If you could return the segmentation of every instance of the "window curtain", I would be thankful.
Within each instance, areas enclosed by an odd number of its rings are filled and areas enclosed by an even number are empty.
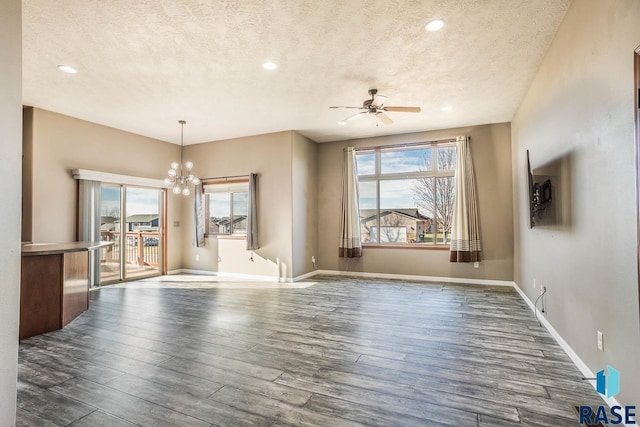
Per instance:
[[[457,160],[455,172],[455,197],[452,228],[450,262],[462,263],[467,262],[479,262],[481,258],[480,236],[479,236],[477,200],[473,165],[469,145],[469,137],[460,135],[457,139]]]
[[[101,182],[89,180],[79,179],[78,204],[78,226],[77,235],[79,241],[101,241],[101,216],[100,212],[101,200]],[[93,250],[89,252],[89,283],[91,287],[97,286],[100,281],[100,262],[101,250]]]
[[[201,247],[205,246],[205,223],[203,188],[201,183],[195,186],[194,197],[194,223],[195,233],[194,238],[193,245],[197,247]]]
[[[248,211],[247,222],[246,250],[255,250],[259,249],[257,215],[257,199],[256,195],[257,191],[257,181],[258,173],[251,173],[249,179]]]
[[[356,158],[356,153],[354,147],[348,147],[344,149],[344,157],[342,181],[342,196],[341,207],[340,230],[339,257],[344,257],[349,258],[362,256],[362,248],[360,226],[359,199],[358,192],[358,178]]]

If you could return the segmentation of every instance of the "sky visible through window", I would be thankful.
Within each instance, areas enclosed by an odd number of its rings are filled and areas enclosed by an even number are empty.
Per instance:
[[[387,180],[381,182],[380,191],[380,209],[392,209],[413,208],[417,207],[414,198],[414,191],[416,180]],[[360,182],[359,193],[360,209],[376,209],[376,182],[371,181],[369,182]]]
[[[209,193],[209,217],[222,218],[229,217],[230,213],[231,193]],[[248,192],[233,192],[233,213],[234,217],[237,216],[247,215],[248,204]]]
[[[423,148],[419,149],[398,151],[381,151],[381,174],[411,172],[421,172],[431,170],[431,148]]]
[[[138,214],[159,214],[159,191],[154,189],[148,189],[129,187],[127,189],[127,216]],[[102,204],[102,215],[106,213],[111,214],[117,212],[119,213],[120,207],[120,187],[102,186],[101,190]]]
[[[410,150],[396,151],[381,151],[381,174],[395,173],[418,172],[431,170],[431,147]],[[380,209],[389,209],[416,208],[416,203],[414,199],[416,180],[405,180],[385,180],[380,188]],[[376,209],[376,182],[360,181],[360,209]],[[365,152],[356,156],[359,176],[375,175],[375,153]]]

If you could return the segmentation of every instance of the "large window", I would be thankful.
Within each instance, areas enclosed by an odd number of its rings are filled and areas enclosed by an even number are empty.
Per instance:
[[[228,184],[204,184],[206,219],[205,228],[205,232],[209,235],[246,235],[247,226],[248,204],[248,182],[243,182]]]
[[[456,149],[454,141],[406,145],[401,147],[382,147],[358,150],[356,155],[359,179],[359,197],[361,224],[361,237],[364,245],[391,245],[432,246],[449,244],[454,202],[454,172],[456,161]]]

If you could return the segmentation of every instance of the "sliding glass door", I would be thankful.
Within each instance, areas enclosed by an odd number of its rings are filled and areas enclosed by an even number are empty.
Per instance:
[[[126,218],[124,234],[125,238],[124,253],[124,279],[136,278],[160,274],[161,260],[161,212],[162,190],[142,188],[125,187],[125,206]]]
[[[121,245],[119,224],[121,217],[121,200],[122,186],[117,185],[101,184],[101,204],[100,208],[101,222],[101,228],[100,233],[102,241],[114,242],[114,244],[101,249],[100,270],[100,284],[108,283],[122,280],[121,265],[121,255],[120,251]]]
[[[102,240],[115,242],[113,246],[103,250],[101,262],[100,274],[101,284],[137,278],[147,277],[161,274],[163,259],[163,227],[165,190],[121,185],[102,184],[101,193],[101,234]]]

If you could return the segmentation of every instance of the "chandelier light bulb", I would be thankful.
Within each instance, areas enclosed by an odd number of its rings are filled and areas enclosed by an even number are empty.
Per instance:
[[[180,194],[181,192],[181,190],[179,186],[177,185],[175,186],[174,186],[172,191],[173,191],[174,194]]]
[[[179,168],[179,164],[176,162],[172,162],[170,166],[171,168],[172,169],[177,170]]]
[[[164,182],[167,185],[171,185],[172,183],[172,179],[170,178],[166,178],[165,177]]]
[[[176,170],[172,168],[173,169],[169,169],[168,174],[169,177],[173,178],[177,176],[177,172]]]
[[[189,194],[191,193],[189,187],[184,187],[182,191],[182,194],[185,196],[191,195]]]
[[[189,171],[193,168],[194,165],[193,164],[191,161],[187,161],[185,164],[185,168]]]
[[[201,182],[199,178],[195,177],[194,177],[191,182],[195,185],[199,185]]]

